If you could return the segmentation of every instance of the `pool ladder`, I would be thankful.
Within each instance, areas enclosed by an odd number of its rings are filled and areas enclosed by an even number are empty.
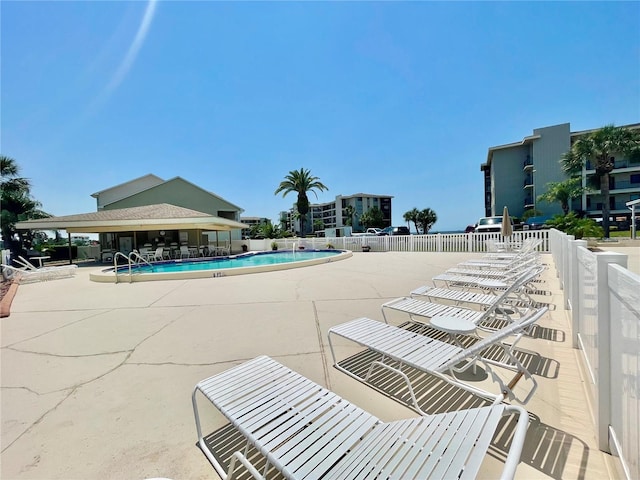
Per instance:
[[[144,263],[148,265],[152,268],[154,267],[149,261],[145,259],[139,254],[137,250],[133,250],[128,256],[121,252],[116,252],[113,258],[114,264],[115,283],[118,283],[118,277],[119,273],[117,260],[119,256],[124,258],[127,262],[129,279],[129,283],[132,283],[132,266],[140,263]]]

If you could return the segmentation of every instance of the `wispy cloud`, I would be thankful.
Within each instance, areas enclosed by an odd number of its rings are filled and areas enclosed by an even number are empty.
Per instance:
[[[155,12],[157,0],[149,0],[142,19],[135,36],[125,56],[107,85],[100,96],[102,97],[107,96],[119,86],[130,70],[144,42],[150,28]]]

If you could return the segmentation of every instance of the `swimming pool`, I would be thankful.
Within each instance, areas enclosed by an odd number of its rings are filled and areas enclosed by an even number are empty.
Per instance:
[[[129,275],[129,266],[122,266],[118,268],[117,279],[113,267],[90,274],[90,280],[98,282],[108,282],[112,283],[176,279],[208,278],[289,269],[332,262],[350,257],[353,252],[345,250],[310,250],[294,251],[255,252],[222,258],[174,260],[133,265]]]

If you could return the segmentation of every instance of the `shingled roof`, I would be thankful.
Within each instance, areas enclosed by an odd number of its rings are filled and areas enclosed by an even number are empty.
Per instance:
[[[180,229],[186,230],[191,229],[225,231],[246,228],[244,224],[228,219],[209,215],[209,214],[169,204],[159,204],[86,213],[17,222],[16,228],[22,230],[65,230],[70,233],[96,233],[130,231],[138,231]]]

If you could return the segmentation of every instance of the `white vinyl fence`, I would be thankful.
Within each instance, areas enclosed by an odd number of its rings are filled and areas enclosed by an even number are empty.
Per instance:
[[[590,377],[590,393],[595,409],[594,414],[597,425],[597,440],[600,449],[618,456],[625,476],[630,479],[640,479],[640,276],[627,269],[627,254],[588,250],[586,242],[574,238],[556,230],[551,230],[549,237],[550,248],[564,293],[566,307],[571,313],[574,347],[581,349]]]
[[[321,249],[332,248],[356,251],[363,251],[363,247],[373,252],[393,251],[408,252],[486,252],[490,247],[492,243],[506,241],[499,233],[461,233],[457,234],[437,234],[393,236],[363,236],[277,239],[278,249],[289,249],[302,247],[310,249]],[[517,244],[528,238],[539,238],[543,240],[538,250],[548,252],[548,238],[549,230],[535,230],[533,231],[517,231],[507,240],[511,243]],[[267,239],[263,240],[233,241],[233,252],[242,250],[241,244],[247,245],[248,250],[270,250],[273,240]]]

